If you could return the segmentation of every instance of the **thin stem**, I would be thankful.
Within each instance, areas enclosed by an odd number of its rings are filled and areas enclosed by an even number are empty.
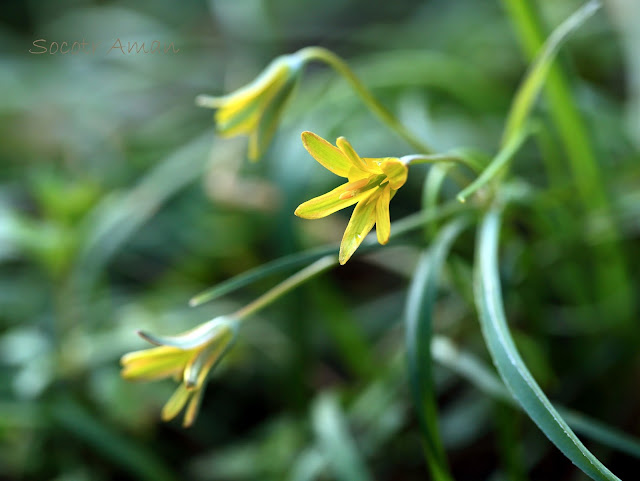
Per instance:
[[[308,47],[299,51],[298,54],[303,60],[315,60],[324,62],[330,66],[347,80],[368,107],[386,124],[415,149],[422,153],[428,154],[433,151],[428,145],[419,139],[413,134],[400,122],[398,118],[385,107],[376,99],[362,82],[353,72],[344,60],[329,50],[319,47]]]
[[[285,294],[314,277],[337,265],[338,263],[338,257],[332,254],[323,257],[298,272],[285,280],[234,313],[229,316],[239,320],[242,320],[267,306]]]
[[[324,256],[291,276],[256,299],[229,316],[229,317],[240,321],[257,312],[275,301],[288,292],[318,275],[339,264],[338,257],[334,254],[329,254]],[[390,239],[397,237],[427,222],[462,210],[460,204],[451,203],[442,207],[439,211],[430,213],[426,215],[422,213],[410,216],[393,224],[396,226],[395,232],[390,235]],[[370,245],[375,243],[373,237]],[[367,241],[364,241],[363,246],[367,245]]]
[[[432,163],[445,163],[449,162],[459,164],[467,167],[478,174],[482,171],[482,166],[470,158],[454,153],[444,153],[440,154],[435,154],[425,155],[417,154],[404,156],[399,159],[407,166],[414,165]]]
[[[477,178],[461,192],[456,196],[460,202],[465,202],[469,196],[491,181],[497,178],[502,171],[527,138],[531,131],[530,128],[525,127],[511,137],[507,144],[501,149],[491,162]]]

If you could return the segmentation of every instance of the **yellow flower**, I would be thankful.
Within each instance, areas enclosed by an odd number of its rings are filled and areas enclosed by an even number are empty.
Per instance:
[[[336,142],[337,148],[315,134],[310,132],[302,132],[302,141],[308,152],[323,166],[335,174],[348,179],[346,183],[328,193],[305,202],[296,209],[295,214],[300,217],[310,219],[322,218],[344,208],[357,203],[346,229],[341,243],[339,257],[340,264],[346,263],[375,224],[378,241],[382,244],[388,243],[390,232],[389,202],[396,192],[407,181],[408,167],[399,158],[360,158],[344,137],[338,138]]]
[[[169,377],[175,377],[180,381],[180,385],[162,409],[162,420],[167,421],[173,419],[187,406],[183,426],[188,427],[193,423],[198,411],[204,384],[209,372],[218,363],[233,344],[237,329],[237,322],[223,317],[219,317],[181,334],[171,337],[162,337],[139,331],[140,336],[158,347],[128,353],[121,358],[123,369],[121,374],[127,380],[154,380]]]
[[[221,136],[228,137],[244,134],[249,135],[248,157],[252,160],[256,160],[264,153],[274,134],[279,120],[287,101],[290,97],[298,80],[303,62],[300,58],[294,54],[277,57],[269,65],[254,81],[230,94],[222,97],[212,97],[201,95],[196,99],[197,105],[218,109],[215,114],[216,130]]]

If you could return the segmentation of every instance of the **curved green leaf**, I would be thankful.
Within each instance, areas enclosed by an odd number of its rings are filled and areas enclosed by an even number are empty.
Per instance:
[[[619,481],[618,477],[613,474],[585,447],[551,403],[533,378],[518,352],[509,330],[504,313],[498,270],[498,237],[500,226],[500,210],[494,207],[486,215],[479,230],[476,248],[474,287],[477,308],[485,341],[499,373],[506,385],[525,411],[544,433],[571,461],[594,480]]]
[[[423,436],[425,454],[433,479],[437,481],[453,479],[449,471],[445,454],[440,437],[437,421],[437,409],[431,365],[432,361],[431,354],[432,318],[442,268],[452,243],[467,223],[466,219],[457,219],[446,226],[434,241],[431,248],[421,256],[409,290],[406,311],[406,344],[410,385],[413,398]]]

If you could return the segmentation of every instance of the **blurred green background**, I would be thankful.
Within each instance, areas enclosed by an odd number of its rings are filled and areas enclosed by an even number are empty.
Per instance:
[[[188,430],[159,421],[159,410],[172,391],[173,382],[128,383],[119,378],[119,356],[146,346],[134,329],[173,334],[242,306],[281,279],[269,278],[200,308],[188,308],[187,299],[205,288],[275,258],[340,239],[349,213],[307,222],[292,216],[296,205],[338,185],[338,180],[309,157],[298,138],[302,130],[311,130],[332,141],[342,134],[366,157],[409,155],[412,151],[365,109],[343,80],[321,64],[307,69],[270,150],[258,164],[246,162],[246,139],[216,139],[211,112],[194,106],[196,94],[221,95],[250,82],[274,56],[310,45],[323,45],[347,59],[364,83],[419,136],[440,151],[464,145],[495,153],[511,98],[529,62],[500,1],[455,0],[378,2],[329,0],[149,1],[28,0],[2,3],[0,31],[0,479],[73,481],[121,479],[162,480],[258,480],[355,479],[334,458],[343,419],[372,479],[393,481],[427,479],[416,421],[407,393],[402,320],[406,289],[424,238],[358,258],[288,295],[242,327],[238,344],[212,376],[196,426]],[[517,342],[537,379],[551,397],[632,434],[640,434],[637,310],[620,314],[637,329],[616,328],[590,296],[592,246],[611,242],[599,235],[598,216],[612,216],[619,229],[633,298],[637,297],[640,223],[640,68],[639,9],[634,1],[613,0],[563,47],[560,57],[601,166],[611,212],[582,211],[558,135],[549,124],[547,104],[542,102],[535,113],[543,120],[538,149],[531,144],[516,160],[516,172],[539,190],[533,205],[514,211],[503,252],[506,303],[513,316]],[[446,369],[437,368],[442,435],[456,480],[586,480],[523,415],[492,399]],[[458,247],[448,283],[438,307],[436,329],[488,360],[467,289],[474,240],[469,234]],[[425,167],[420,166],[391,204],[392,220],[419,209]],[[94,54],[28,53],[35,40],[97,43]],[[548,32],[576,8],[580,2],[548,0],[534,3]],[[635,479],[640,460],[588,444],[622,479]],[[174,44],[178,53],[126,54],[109,48],[117,41]]]

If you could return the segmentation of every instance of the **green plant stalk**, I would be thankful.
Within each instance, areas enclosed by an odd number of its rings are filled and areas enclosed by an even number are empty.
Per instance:
[[[270,275],[308,263],[329,255],[338,250],[338,245],[329,245],[311,249],[306,251],[299,252],[276,259],[207,289],[190,299],[189,306],[195,307],[215,299]],[[439,206],[437,210],[426,212],[422,211],[405,217],[393,223],[391,228],[390,241],[422,226],[445,218],[465,210],[469,211],[469,206],[464,206],[455,201],[452,201]],[[359,250],[360,253],[381,247],[373,236],[364,240]]]
[[[322,257],[306,267],[294,274],[251,302],[229,316],[237,320],[243,320],[248,317],[264,308],[295,288],[322,273],[339,264],[338,257],[334,254],[329,254]],[[441,212],[437,212],[425,219],[419,217],[416,219],[412,219],[405,218],[404,221],[412,221],[400,224],[396,230],[395,237],[417,227],[427,220],[435,219],[445,214],[445,208]]]
[[[473,182],[456,196],[459,201],[464,203],[468,197],[493,180],[499,180],[500,176],[504,168],[523,144],[531,131],[531,129],[525,126],[514,135],[508,141],[484,170]]]
[[[418,154],[403,156],[399,160],[408,166],[413,165],[443,163],[453,163],[462,165],[467,167],[478,174],[482,171],[483,166],[473,159],[454,152],[452,153],[433,154],[425,155]]]
[[[388,126],[420,153],[429,154],[433,151],[427,144],[418,138],[412,133],[400,122],[398,118],[385,107],[376,99],[362,82],[353,72],[345,61],[334,53],[322,47],[308,47],[299,51],[297,55],[304,61],[320,61],[327,64],[348,81],[367,106],[376,115]]]
[[[580,200],[585,210],[609,213],[610,209],[604,187],[601,182],[602,175],[598,166],[595,151],[583,120],[576,105],[567,77],[556,62],[549,69],[544,91],[548,99],[551,117],[561,137]],[[607,319],[616,321],[619,325],[626,321],[629,328],[632,317],[633,303],[628,274],[622,254],[617,244],[619,237],[618,227],[614,223],[611,215],[603,215],[604,228],[609,234],[614,243],[601,245],[595,248],[595,266],[597,270],[597,287],[601,299],[606,298],[614,289],[620,301],[613,303],[617,308],[607,311]],[[526,53],[530,60],[534,58],[544,43],[546,36],[538,13],[532,0],[502,0]]]
[[[235,319],[242,320],[269,305],[290,291],[314,277],[324,272],[338,264],[338,257],[335,255],[328,255],[319,259],[288,278],[271,289],[256,299],[229,316]]]

